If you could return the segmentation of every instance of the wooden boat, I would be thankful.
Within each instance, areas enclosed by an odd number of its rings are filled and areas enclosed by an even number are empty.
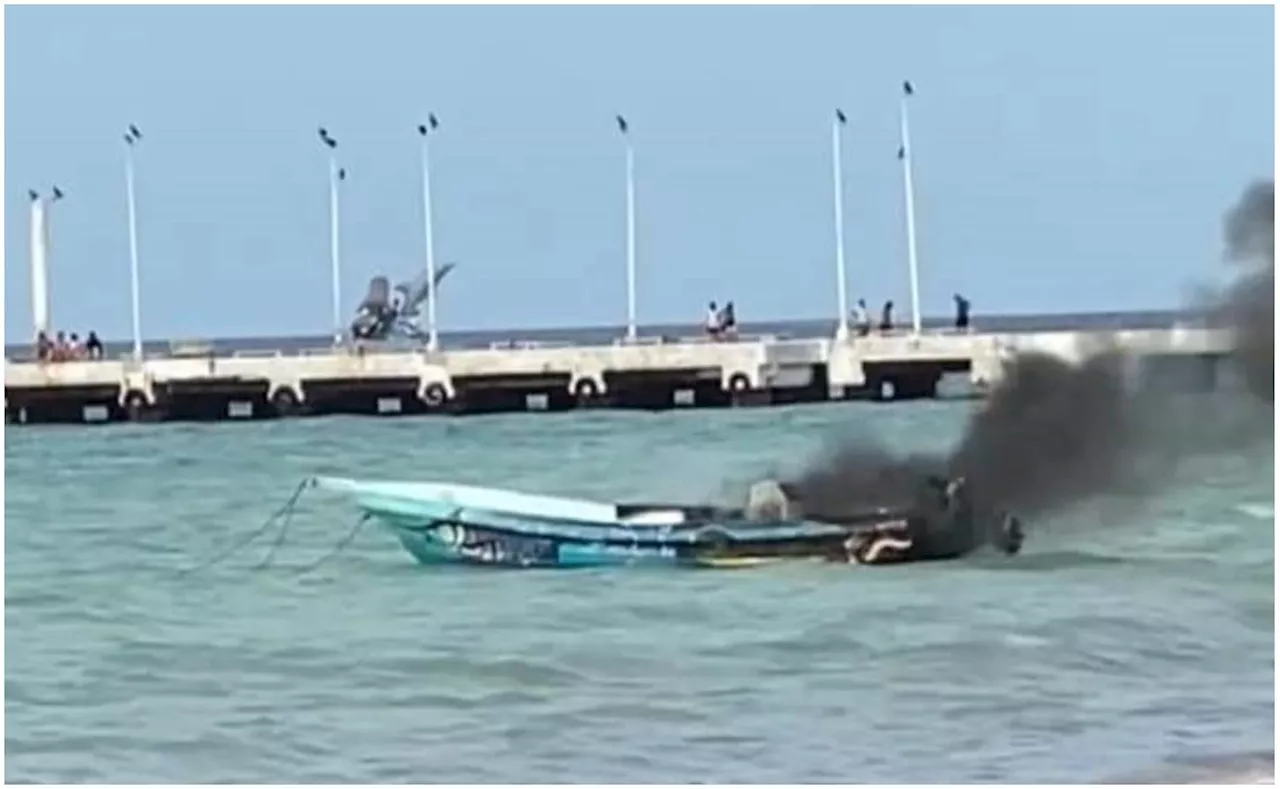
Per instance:
[[[914,513],[880,510],[834,519],[818,520],[792,516],[783,499],[780,507],[739,509],[673,504],[610,504],[570,498],[536,495],[494,488],[431,482],[371,481],[327,477],[315,479],[316,487],[349,496],[359,509],[392,532],[415,559],[424,564],[448,562],[517,567],[581,567],[649,564],[718,567],[745,567],[789,559],[817,559],[847,563],[880,563],[954,557],[922,554],[912,536],[920,530]],[[775,483],[762,483],[768,496],[781,497]]]

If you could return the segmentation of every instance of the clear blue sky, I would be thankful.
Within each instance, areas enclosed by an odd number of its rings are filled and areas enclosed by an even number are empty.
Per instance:
[[[1269,7],[737,7],[18,7],[6,8],[6,335],[15,342],[30,336],[27,188],[58,183],[69,195],[54,214],[53,313],[58,326],[122,338],[129,334],[128,253],[121,132],[132,121],[147,135],[138,168],[145,335],[149,338],[328,332],[330,328],[327,164],[314,130],[323,123],[339,138],[349,177],[344,190],[344,301],[353,308],[373,272],[408,275],[423,261],[417,123],[432,108],[443,122],[433,153],[437,258],[461,262],[441,293],[445,328],[618,324],[625,316],[623,157],[613,115],[628,116],[637,146],[641,320],[699,320],[708,298],[735,299],[741,321],[835,314],[829,124],[836,105],[849,115],[845,154],[850,293],[908,304],[896,113],[899,81],[909,77],[918,88],[912,112],[924,312],[947,313],[953,290],[968,293],[979,313],[1171,307],[1183,300],[1189,286],[1220,274],[1220,217],[1249,180],[1274,171],[1273,9]]]

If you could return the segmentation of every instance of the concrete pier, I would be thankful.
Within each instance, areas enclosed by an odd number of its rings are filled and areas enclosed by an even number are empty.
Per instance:
[[[1105,333],[1066,331],[996,334],[940,332],[875,334],[866,337],[791,339],[757,336],[717,342],[694,338],[589,345],[503,344],[492,348],[436,351],[343,347],[295,352],[215,354],[189,351],[181,355],[45,363],[5,361],[5,410],[8,423],[84,423],[121,421],[246,419],[331,414],[454,414],[560,410],[591,407],[663,409],[668,408],[760,405],[865,398],[887,401],[935,397],[943,376],[964,376],[978,393],[998,383],[1004,361],[1019,351],[1039,350],[1073,360],[1112,345],[1159,367],[1195,369],[1191,379],[1211,385],[1217,362],[1228,350],[1228,337],[1221,331],[1197,328],[1131,330]]]

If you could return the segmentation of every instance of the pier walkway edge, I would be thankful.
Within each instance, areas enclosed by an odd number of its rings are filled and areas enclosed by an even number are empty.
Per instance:
[[[238,419],[309,414],[472,413],[554,410],[593,406],[650,408],[776,404],[859,398],[894,400],[936,397],[942,377],[963,375],[978,394],[999,382],[1005,362],[1019,352],[1040,351],[1071,361],[1113,347],[1141,365],[1190,370],[1197,386],[1216,386],[1219,363],[1231,347],[1225,330],[1200,327],[967,333],[944,330],[879,333],[845,339],[756,335],[719,342],[697,337],[653,338],[588,345],[530,342],[493,343],[490,347],[438,350],[347,345],[313,349],[217,352],[211,347],[175,347],[169,354],[49,363],[5,360],[6,421],[12,423],[139,421],[174,419]]]

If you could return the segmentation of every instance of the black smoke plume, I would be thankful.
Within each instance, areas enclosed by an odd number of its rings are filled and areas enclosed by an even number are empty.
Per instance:
[[[1170,438],[1169,401],[1158,391],[1131,388],[1126,373],[1130,360],[1115,352],[1101,352],[1076,363],[1040,353],[1023,353],[1010,360],[1000,381],[968,423],[961,442],[949,454],[900,456],[869,440],[851,440],[830,450],[785,484],[806,512],[837,515],[879,506],[905,506],[917,500],[929,476],[964,477],[979,516],[1009,511],[1028,519],[1044,518],[1104,495],[1138,496],[1156,491],[1169,477],[1181,451]],[[1274,183],[1253,184],[1226,218],[1228,258],[1250,266],[1220,301],[1216,315],[1232,331],[1232,354],[1251,393],[1270,403],[1274,397]]]
[[[1274,309],[1275,274],[1274,269],[1274,180],[1254,182],[1245,192],[1226,218],[1225,231],[1228,260],[1244,267],[1244,271],[1228,290],[1219,308],[1218,320],[1226,325],[1233,334],[1233,359],[1248,390],[1267,403],[1274,403],[1275,326]]]
[[[928,477],[964,477],[978,512],[993,516],[1005,510],[1029,519],[1044,516],[1103,493],[1143,494],[1159,476],[1150,466],[1158,454],[1145,451],[1149,445],[1141,398],[1127,389],[1123,366],[1126,361],[1117,354],[1099,354],[1077,364],[1042,353],[1024,353],[1010,360],[1001,381],[970,420],[961,441],[950,454],[898,456],[877,443],[855,438],[833,448],[786,484],[808,513],[838,514],[880,506],[902,506],[917,500]]]

